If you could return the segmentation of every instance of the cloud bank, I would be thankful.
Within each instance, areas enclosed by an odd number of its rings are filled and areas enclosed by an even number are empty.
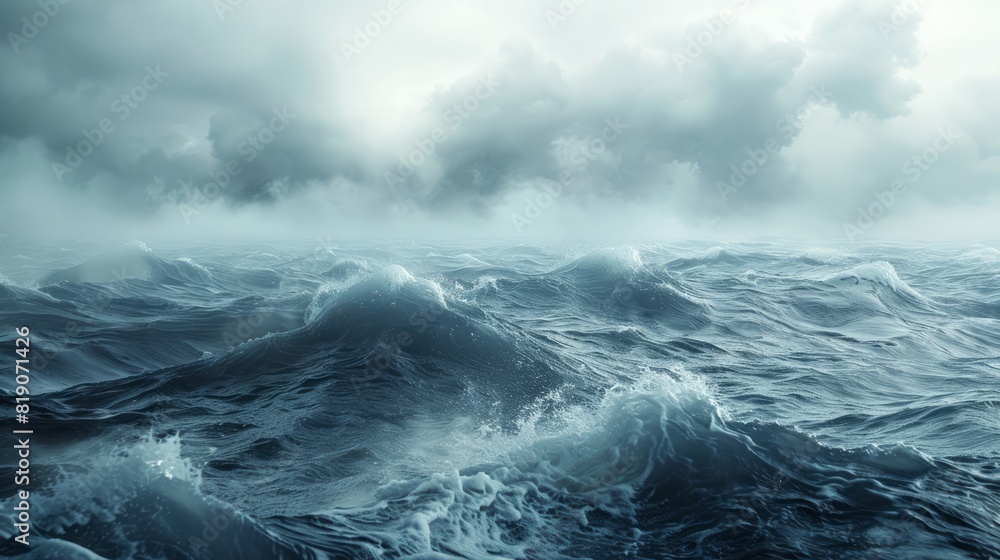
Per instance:
[[[44,0],[0,6],[7,46],[0,50],[0,190],[9,207],[6,229],[32,236],[299,237],[321,234],[343,237],[390,236],[806,236],[850,240],[878,237],[997,237],[999,117],[991,92],[1000,91],[988,54],[998,47],[986,26],[1000,8],[981,0],[956,6],[916,0],[839,0],[799,6],[773,1],[676,2],[579,0],[550,1],[319,2],[269,3],[233,0],[160,2]],[[978,37],[968,48],[956,49],[967,34]]]

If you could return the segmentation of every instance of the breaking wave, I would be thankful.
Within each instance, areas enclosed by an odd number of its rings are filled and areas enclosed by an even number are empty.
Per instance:
[[[972,265],[983,256],[887,249],[877,258],[825,250],[806,253],[769,244],[765,253],[754,247],[633,247],[568,253],[532,247],[464,248],[455,256],[440,248],[340,249],[302,258],[272,249],[233,254],[232,249],[176,254],[132,246],[41,273],[35,283],[0,284],[0,311],[6,321],[28,321],[38,342],[31,420],[41,446],[32,479],[32,558],[566,559],[782,557],[998,557],[1000,453],[996,440],[998,330],[987,305],[997,296],[992,271]],[[9,499],[0,513],[3,554],[15,553]]]

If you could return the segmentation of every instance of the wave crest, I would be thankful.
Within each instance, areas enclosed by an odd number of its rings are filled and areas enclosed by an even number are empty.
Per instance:
[[[823,283],[838,287],[858,285],[864,283],[887,288],[893,292],[921,299],[925,299],[920,294],[899,277],[894,268],[890,263],[883,261],[877,261],[863,264],[846,271],[831,275],[823,279]]]

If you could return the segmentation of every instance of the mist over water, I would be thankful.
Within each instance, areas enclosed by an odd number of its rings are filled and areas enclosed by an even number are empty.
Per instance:
[[[353,245],[198,246],[134,243],[121,246],[26,244],[5,247],[0,285],[0,323],[29,323],[36,342],[32,388],[33,548],[26,558],[546,558],[990,558],[1000,556],[1000,401],[1000,252],[991,245],[814,247],[775,242],[712,244],[690,242],[608,247],[465,243]],[[10,500],[0,510],[0,538],[13,536]],[[12,397],[13,380],[4,375],[0,388]],[[3,496],[14,490],[5,476]]]

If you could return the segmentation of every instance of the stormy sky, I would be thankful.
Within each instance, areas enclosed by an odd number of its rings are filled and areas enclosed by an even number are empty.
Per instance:
[[[949,239],[1000,237],[1000,81],[996,61],[1000,5],[984,0],[948,3],[912,0],[741,0],[660,2],[649,0],[314,1],[214,0],[130,1],[40,0],[0,4],[5,43],[0,52],[0,192],[6,212],[0,234],[31,237],[219,238],[334,237],[501,237],[714,238],[778,236],[854,241],[884,238]]]

